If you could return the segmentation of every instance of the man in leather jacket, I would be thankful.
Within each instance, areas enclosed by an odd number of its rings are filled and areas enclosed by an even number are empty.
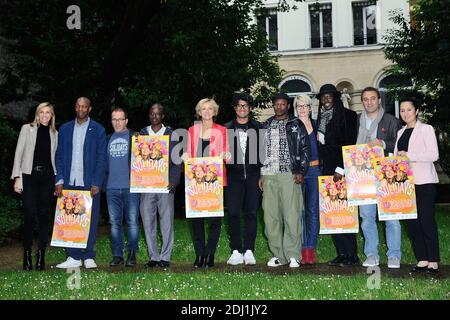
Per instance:
[[[310,147],[308,133],[302,122],[298,119],[288,114],[289,106],[289,98],[286,94],[278,93],[272,99],[275,115],[267,120],[262,126],[265,131],[263,145],[265,149],[259,185],[263,192],[263,203],[265,231],[273,257],[267,264],[270,267],[277,267],[288,263],[291,268],[299,267],[299,253],[301,248],[302,230],[300,216],[303,205],[303,198],[300,186],[303,182],[310,160]]]

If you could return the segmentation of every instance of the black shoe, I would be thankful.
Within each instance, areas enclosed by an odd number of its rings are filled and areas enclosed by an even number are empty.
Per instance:
[[[346,256],[344,255],[339,255],[334,259],[332,260],[327,263],[330,266],[340,266],[340,265],[346,258]]]
[[[37,271],[41,271],[45,270],[45,249],[38,249],[36,256],[37,261],[36,262],[36,269]]]
[[[159,261],[150,260],[147,264],[143,265],[147,268],[153,268],[159,265]]]
[[[417,266],[415,266],[412,268],[411,268],[410,272],[415,273],[426,272],[428,268],[428,266],[420,267],[416,265]]]
[[[127,267],[132,267],[136,266],[136,251],[134,250],[129,250],[127,259],[125,265]]]
[[[340,266],[344,267],[349,266],[353,266],[360,265],[360,261],[358,257],[356,256],[348,256],[350,257],[346,257],[340,264]]]
[[[208,268],[213,267],[214,265],[214,254],[211,254],[207,255],[205,262],[205,267]]]
[[[200,268],[204,265],[205,261],[205,256],[199,256],[197,255],[195,260],[194,265],[193,263],[194,268]]]
[[[23,264],[23,270],[27,271],[31,271],[33,269],[32,264],[32,259],[31,250],[26,250],[24,251]]]
[[[426,272],[428,274],[438,274],[439,272],[439,268],[433,268],[427,267]]]
[[[161,260],[159,263],[159,266],[162,268],[166,268],[170,266],[170,262],[168,261]]]
[[[124,261],[123,257],[118,256],[114,256],[111,262],[110,261],[110,265],[111,267],[115,267],[120,265],[124,263]]]

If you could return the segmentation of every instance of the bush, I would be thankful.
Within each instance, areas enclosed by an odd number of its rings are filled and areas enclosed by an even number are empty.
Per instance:
[[[0,245],[8,242],[11,238],[12,233],[20,228],[23,222],[23,215],[20,209],[19,201],[18,201],[11,196],[6,195],[0,195],[0,203],[2,204],[0,207]]]
[[[10,240],[12,233],[20,228],[23,222],[23,215],[20,210],[20,202],[16,199],[12,193],[12,183],[10,179],[11,170],[12,170],[15,148],[18,136],[18,133],[12,127],[4,117],[4,116],[0,114],[0,136],[2,140],[0,147],[0,163],[3,163],[0,167],[0,245]]]

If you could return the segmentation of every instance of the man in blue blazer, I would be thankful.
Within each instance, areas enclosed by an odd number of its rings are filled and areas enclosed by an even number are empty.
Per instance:
[[[96,268],[94,247],[96,240],[99,217],[100,201],[100,189],[102,185],[105,173],[106,155],[105,151],[106,145],[106,137],[104,127],[90,118],[89,114],[92,109],[91,103],[89,99],[85,97],[81,97],[77,99],[75,107],[76,119],[62,125],[59,130],[59,141],[56,153],[56,179],[55,194],[60,198],[63,189],[90,191],[93,201],[91,215],[91,222],[87,245],[87,249],[68,248],[67,253],[68,257],[66,261],[57,265],[56,268],[73,268],[80,267],[83,259],[86,268]]]

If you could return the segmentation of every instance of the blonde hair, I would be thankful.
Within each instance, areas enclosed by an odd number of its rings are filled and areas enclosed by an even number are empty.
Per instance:
[[[205,99],[201,99],[197,104],[195,108],[197,117],[199,119],[201,119],[201,110],[202,106],[206,103],[210,103],[212,105],[214,112],[214,117],[218,115],[219,107],[219,106],[213,98],[203,98]]]
[[[310,115],[312,110],[311,109],[312,99],[307,95],[299,95],[295,97],[294,102],[294,113],[297,118],[298,116],[297,107],[297,103],[299,102],[303,102],[304,104],[309,106]]]
[[[48,107],[50,110],[52,117],[51,116],[50,126],[50,130],[51,128],[52,132],[56,132],[55,121],[56,121],[55,118],[54,106],[48,102],[43,102],[38,105],[36,109],[34,121],[30,123],[31,126],[35,126],[39,127],[40,123],[39,118],[39,113],[43,108]]]

